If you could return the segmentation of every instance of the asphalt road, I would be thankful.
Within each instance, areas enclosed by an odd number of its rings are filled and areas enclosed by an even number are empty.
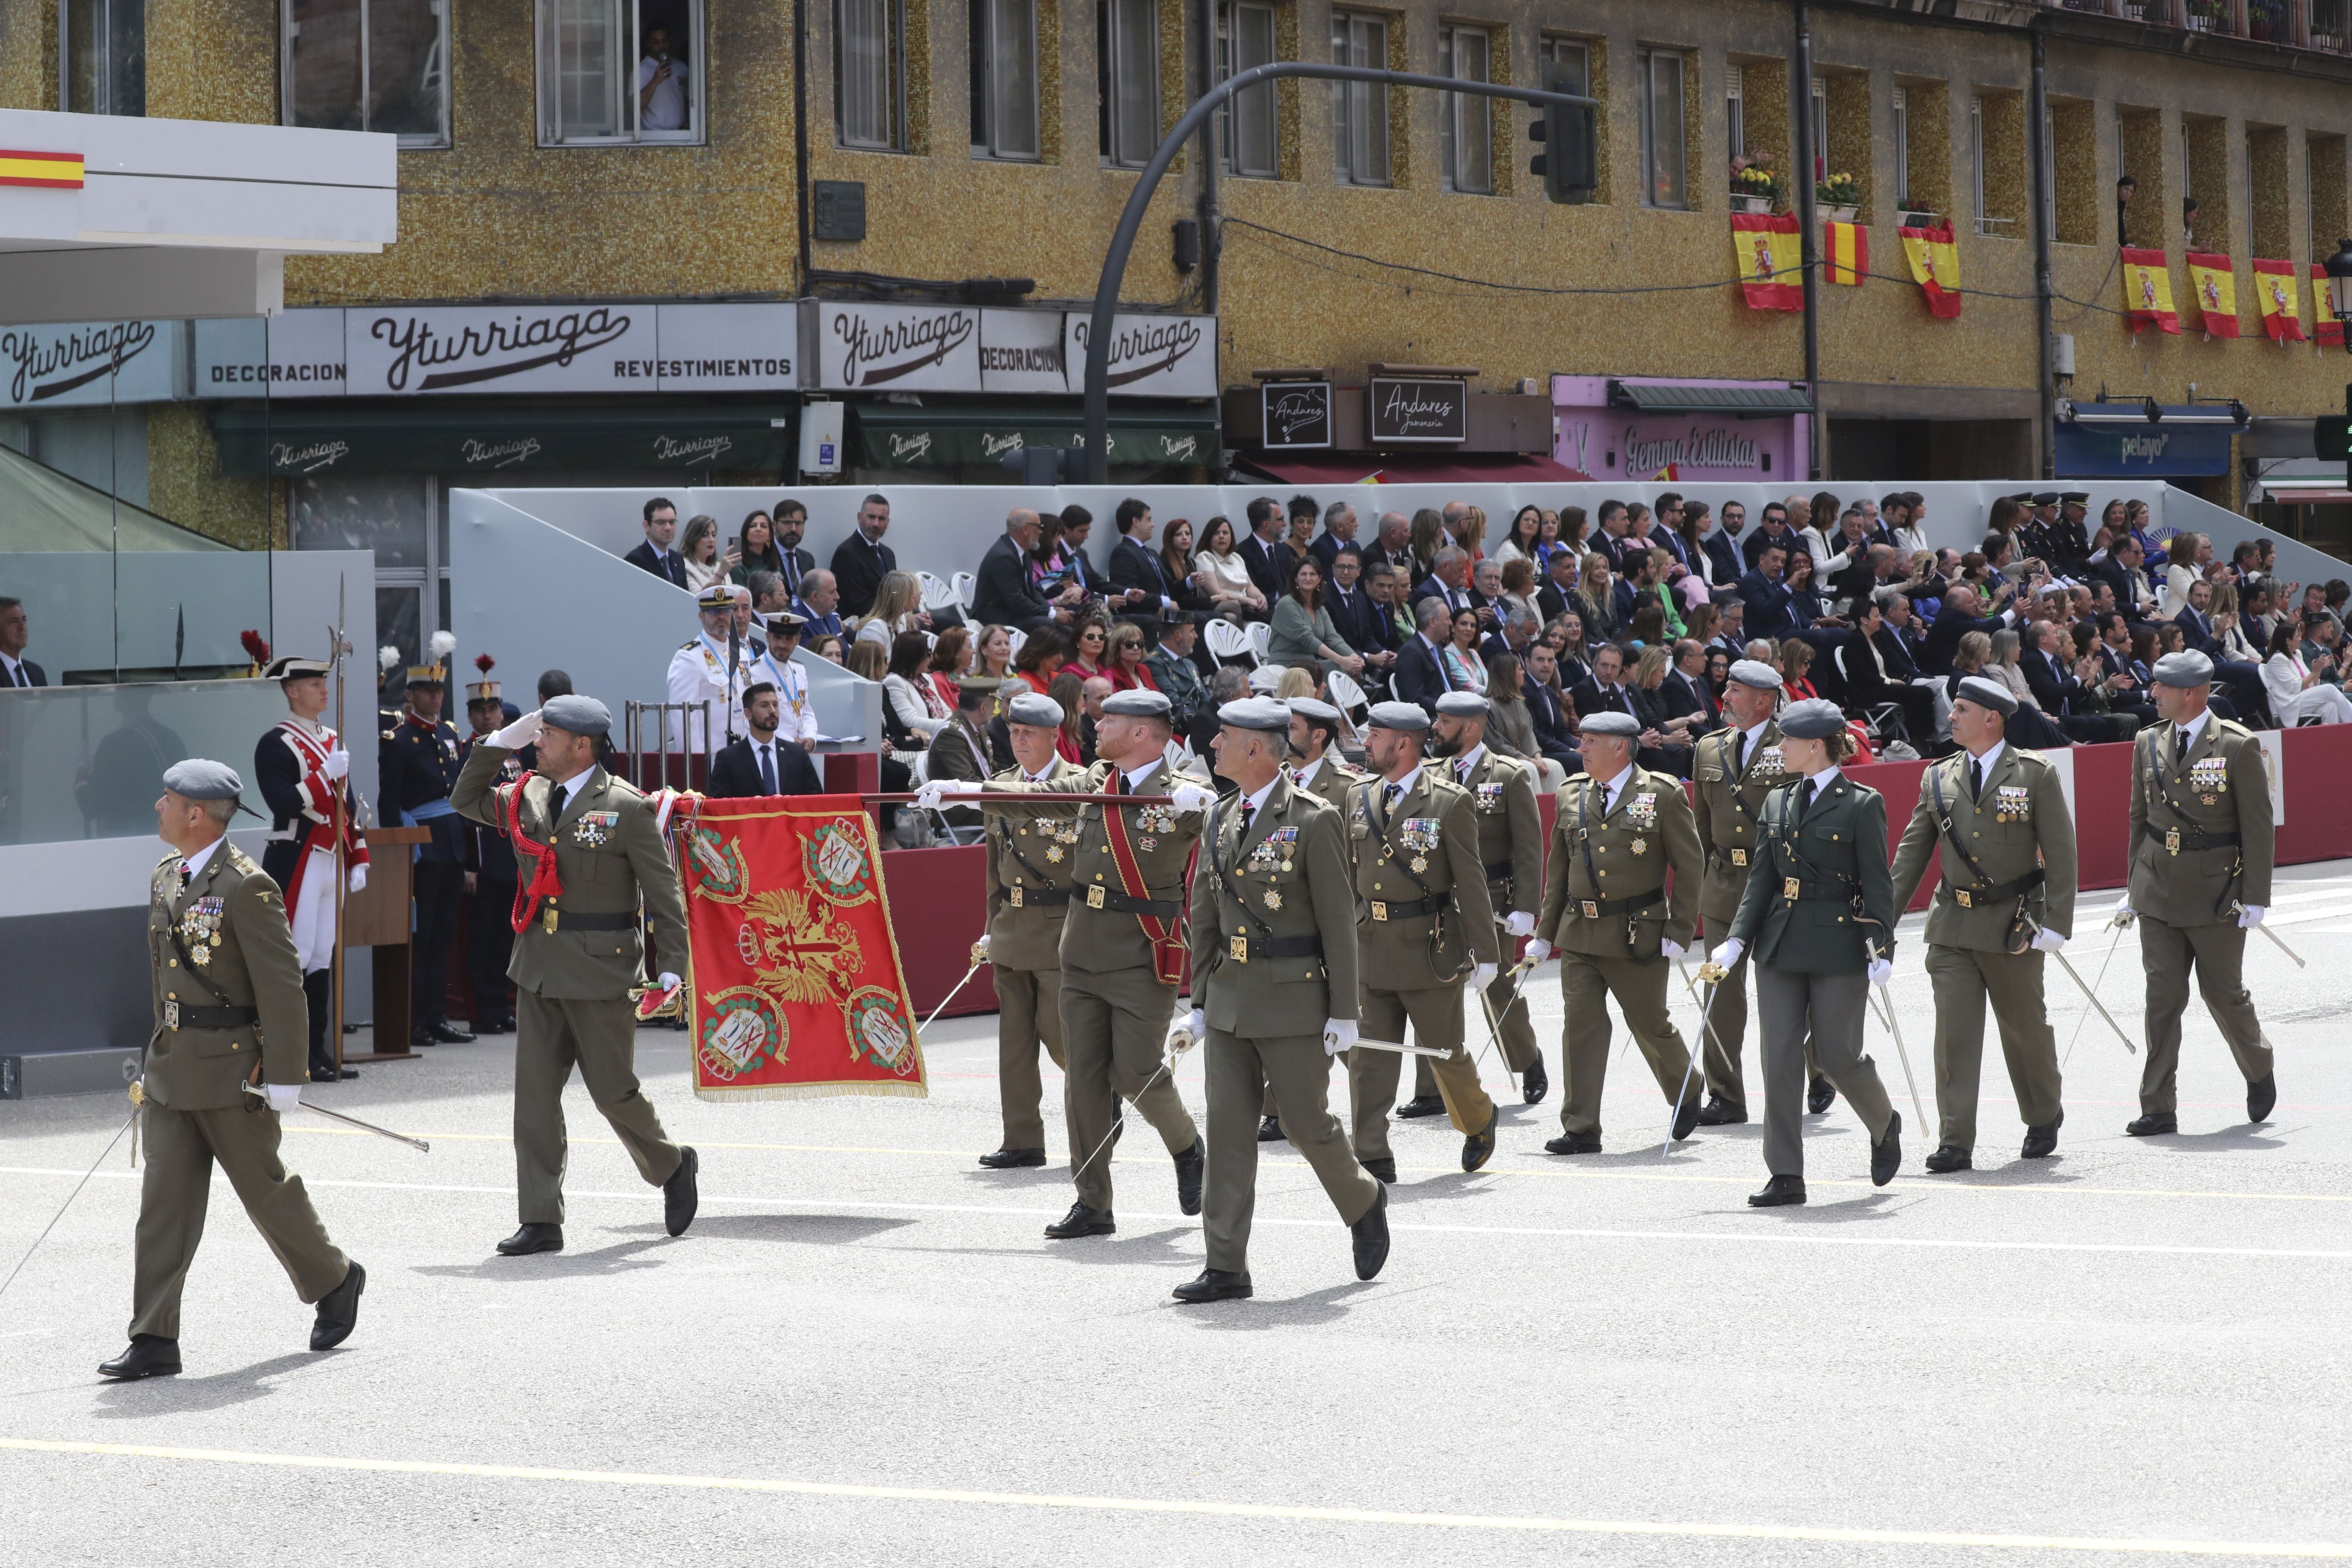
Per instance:
[[[1265,1151],[1250,1302],[1184,1309],[1167,1293],[1202,1266],[1199,1225],[1178,1215],[1170,1164],[1139,1121],[1121,1145],[1118,1237],[1050,1245],[1038,1233],[1070,1201],[1064,1149],[1048,1170],[987,1173],[972,1161],[998,1142],[992,1017],[940,1026],[928,1041],[932,1099],[700,1104],[687,1090],[681,1035],[642,1035],[640,1067],[671,1132],[702,1150],[702,1217],[678,1240],[575,1081],[568,1252],[510,1261],[490,1248],[514,1225],[507,1040],[449,1047],[314,1096],[434,1141],[430,1155],[298,1116],[287,1142],[334,1236],[371,1270],[357,1334],[335,1353],[307,1352],[309,1316],[223,1184],[187,1293],[180,1378],[110,1386],[92,1369],[123,1344],[137,1184],[119,1146],[0,1303],[0,1561],[14,1565],[320,1561],[478,1564],[1224,1563],[1969,1563],[2352,1556],[2352,1465],[2343,1436],[2352,1375],[2352,1062],[2339,1026],[2352,991],[2352,864],[2284,877],[2275,928],[2312,962],[2300,972],[2257,937],[2249,974],[2280,1059],[2278,1110],[2257,1129],[2210,1017],[2191,1005],[2178,1138],[2127,1140],[2138,1064],[2052,972],[2069,1114],[2057,1158],[2026,1164],[1997,1048],[1989,1061],[1976,1173],[1932,1178],[1899,1063],[1874,1025],[1872,1049],[1908,1124],[1905,1171],[1886,1190],[1866,1184],[1867,1141],[1843,1104],[1809,1124],[1810,1207],[1759,1214],[1743,1204],[1763,1174],[1754,1124],[1660,1152],[1666,1110],[1634,1054],[1612,1066],[1603,1155],[1546,1157],[1559,1103],[1510,1107],[1495,1163],[1468,1178],[1444,1122],[1400,1123],[1392,1260],[1377,1282],[1353,1281],[1346,1232],[1286,1144]],[[123,1119],[117,1099],[98,1097],[0,1105],[0,1264],[14,1264]],[[1916,939],[1905,946],[1894,988],[1924,1093],[1933,1014]],[[2137,939],[2116,955],[2103,994],[2129,1027],[2138,1021]],[[1540,1037],[1557,1038],[1559,994],[1549,967],[1534,990]],[[2108,938],[2088,929],[2071,954],[2095,974]],[[1189,1059],[1178,1076],[1197,1115],[1201,1072]]]

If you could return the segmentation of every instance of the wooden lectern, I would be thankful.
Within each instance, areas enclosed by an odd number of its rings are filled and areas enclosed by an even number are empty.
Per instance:
[[[413,847],[430,841],[429,827],[382,826],[362,830],[370,856],[368,882],[361,892],[347,896],[344,915],[345,949],[363,946],[373,948],[375,1052],[341,1057],[346,1065],[422,1059],[409,1046],[412,1019],[412,959]],[[386,1040],[394,1041],[398,1049],[383,1049]]]

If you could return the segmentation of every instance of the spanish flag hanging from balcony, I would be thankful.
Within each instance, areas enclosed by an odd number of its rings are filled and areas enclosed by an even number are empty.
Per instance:
[[[1956,240],[1949,220],[1930,227],[1901,226],[1897,231],[1912,275],[1920,287],[1926,302],[1934,316],[1948,319],[1958,316],[1962,306]]]
[[[2235,302],[2233,264],[2226,255],[2190,251],[2186,258],[2204,332],[2208,339],[2239,337],[2240,327]]]
[[[1833,284],[1859,286],[1868,274],[1867,229],[1860,224],[1828,221],[1823,226],[1823,253],[1826,280]]]
[[[2125,247],[2120,249],[2126,311],[2132,331],[2136,334],[2153,325],[2168,333],[2178,334],[2181,329],[2172,299],[2167,256],[2162,249]]]
[[[2264,332],[2272,341],[2283,343],[2306,341],[2300,324],[2294,264],[2288,260],[2256,259],[2252,264]]]
[[[2328,281],[2323,266],[2314,262],[2310,267],[2315,309],[2314,342],[2320,347],[2341,347],[2344,343],[2344,323],[2335,315],[2328,289]]]
[[[1731,223],[1744,299],[1749,308],[1759,310],[1801,310],[1803,302],[1799,221],[1793,215],[1732,215]]]

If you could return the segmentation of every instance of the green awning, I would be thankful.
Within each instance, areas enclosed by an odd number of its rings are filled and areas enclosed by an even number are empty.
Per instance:
[[[1791,387],[1720,386],[1631,384],[1612,379],[1607,384],[1610,405],[1652,413],[1717,414],[1750,417],[1772,417],[1813,412],[1812,400],[1805,391]]]
[[[793,405],[706,404],[686,399],[619,405],[481,405],[463,400],[322,400],[215,407],[209,415],[225,477],[335,473],[432,473],[454,477],[552,471],[654,469],[782,471],[793,417]]]
[[[1075,402],[1038,399],[985,407],[858,405],[852,407],[858,466],[868,468],[950,468],[999,463],[1009,453],[1027,447],[1080,448],[1083,445],[1083,411]],[[1220,416],[1215,404],[1147,409],[1114,408],[1110,414],[1108,461],[1132,465],[1213,465],[1222,442]]]

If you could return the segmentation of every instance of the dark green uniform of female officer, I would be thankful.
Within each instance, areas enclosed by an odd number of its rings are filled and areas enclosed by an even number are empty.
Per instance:
[[[1801,1117],[1805,1083],[1803,1051],[1809,1026],[1817,1066],[1860,1116],[1872,1139],[1872,1181],[1883,1186],[1899,1167],[1901,1122],[1863,1045],[1867,988],[1890,973],[1895,908],[1889,868],[1885,804],[1878,793],[1843,776],[1837,765],[1855,751],[1842,713],[1832,702],[1814,699],[1791,705],[1780,715],[1783,753],[1790,771],[1806,775],[1770,793],[1762,815],[1756,861],[1725,942],[1714,951],[1712,963],[1727,970],[1754,950],[1766,1107],[1765,1146],[1769,1179],[1749,1204],[1769,1206],[1804,1203]]]

